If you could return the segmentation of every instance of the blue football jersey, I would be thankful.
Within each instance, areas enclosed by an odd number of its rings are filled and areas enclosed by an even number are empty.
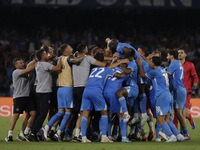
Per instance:
[[[119,79],[116,77],[109,77],[106,83],[104,90],[105,92],[109,92],[110,91],[115,92],[122,88],[122,83],[127,80],[128,76],[125,77],[120,79]],[[112,70],[115,72],[122,73],[123,71],[120,66],[118,66]]]
[[[146,74],[147,77],[151,79],[154,79],[155,83],[155,96],[157,97],[163,93],[165,92],[169,92],[169,83],[168,76],[165,69],[163,67],[159,67],[157,68],[152,70],[147,73]]]
[[[183,82],[184,73],[182,64],[177,60],[174,61],[170,64],[168,69],[167,70],[167,71],[170,75],[170,84],[171,84],[173,89],[176,90],[177,90],[179,86],[184,87]]]
[[[143,62],[143,68],[145,73],[149,71],[150,69],[149,64],[145,61],[144,60],[139,54],[135,48],[130,45],[125,43],[121,43],[119,42],[117,46],[116,50],[118,53],[120,58],[124,58],[124,55],[122,51],[122,47],[125,47],[123,46],[130,48],[135,51],[135,54],[134,59],[136,60],[137,57],[141,58]]]
[[[113,75],[114,74],[114,70],[104,67],[96,67],[92,69],[86,86],[88,89],[88,87],[91,88],[98,88],[102,90],[104,89],[105,84],[108,77]]]
[[[134,59],[133,61],[129,62],[127,68],[130,68],[132,70],[130,74],[129,73],[129,77],[126,83],[126,85],[133,86],[136,84],[137,84],[138,69],[137,63],[136,63]]]

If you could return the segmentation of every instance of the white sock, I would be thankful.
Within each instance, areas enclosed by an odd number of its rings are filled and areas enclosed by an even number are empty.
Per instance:
[[[142,118],[147,117],[147,113],[142,113]]]
[[[80,133],[80,129],[78,128],[76,128],[75,132],[75,136],[78,137]]]
[[[102,138],[106,138],[106,135],[102,135]]]
[[[12,136],[13,132],[14,131],[9,130],[8,132],[8,136]]]
[[[24,131],[25,136],[26,135],[30,133],[29,132],[32,130],[28,127],[26,127]]]
[[[46,131],[50,131],[49,130],[50,127],[48,125],[44,125],[46,126],[44,127]]]
[[[55,127],[51,127],[51,131],[52,129],[55,133],[56,129]]]
[[[59,131],[58,129],[57,133],[60,137],[62,131],[60,129]]]
[[[149,126],[150,132],[154,131],[153,122],[154,121],[150,121],[148,122],[147,122]]]

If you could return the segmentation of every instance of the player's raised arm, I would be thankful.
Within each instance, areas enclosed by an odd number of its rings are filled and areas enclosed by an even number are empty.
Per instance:
[[[77,64],[81,62],[86,56],[87,55],[79,57],[74,57],[70,58],[69,62],[70,60],[70,63],[75,64]]]
[[[144,60],[145,61],[148,63],[151,68],[153,68],[154,65],[153,64],[151,60],[146,57],[142,55],[140,55]]]
[[[123,72],[121,73],[115,72],[117,73],[114,73],[113,77],[116,77],[120,79],[126,77],[128,75]]]
[[[27,68],[22,70],[21,74],[23,75],[28,73],[34,70],[35,69],[35,65],[36,61],[34,60],[30,62],[27,66]]]
[[[58,60],[57,66],[53,66],[51,70],[52,71],[59,71],[63,68],[61,68],[62,64],[61,59],[60,57]]]
[[[137,57],[136,61],[139,67],[139,72],[141,77],[149,78],[145,75],[145,73],[143,69],[143,65],[142,67],[143,62],[142,62],[141,58],[139,58]]]
[[[118,61],[117,62],[112,64],[106,67],[112,69],[120,65],[121,64],[125,63],[129,63],[129,60],[127,59],[122,59]]]

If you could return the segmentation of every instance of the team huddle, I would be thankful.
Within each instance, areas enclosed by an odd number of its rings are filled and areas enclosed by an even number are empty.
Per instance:
[[[198,81],[198,77],[193,63],[189,62],[185,60],[186,56],[185,50],[181,48],[177,50],[170,48],[167,52],[168,67],[163,65],[161,59],[161,53],[158,51],[153,51],[150,55],[148,48],[144,46],[139,47],[137,50],[129,44],[119,42],[117,39],[111,39],[107,38],[105,41],[107,46],[104,50],[97,46],[93,46],[88,50],[87,44],[79,44],[74,52],[69,44],[62,44],[57,51],[57,55],[53,54],[53,45],[43,45],[31,58],[31,60],[25,69],[23,59],[16,58],[13,62],[16,69],[13,73],[13,82],[14,90],[13,99],[14,103],[13,112],[13,116],[10,122],[8,136],[4,139],[7,141],[13,141],[13,130],[20,115],[25,111],[26,115],[22,124],[22,129],[16,140],[23,141],[47,141],[49,137],[52,141],[64,141],[81,142],[85,143],[94,141],[109,142],[119,141],[126,143],[134,141],[152,141],[156,132],[156,141],[177,142],[175,141],[191,140],[185,119],[188,119],[193,130],[195,128],[195,124],[189,112],[191,105],[190,99],[195,93]],[[149,129],[149,135],[146,137],[145,123],[148,123]],[[156,118],[155,133],[154,130],[153,118]],[[48,114],[48,124],[43,124]],[[178,121],[180,124],[180,132],[178,129]],[[126,130],[128,125],[131,130]]]

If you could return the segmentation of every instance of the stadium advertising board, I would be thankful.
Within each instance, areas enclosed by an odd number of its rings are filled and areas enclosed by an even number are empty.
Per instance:
[[[64,6],[71,7],[69,6],[84,7],[123,7],[142,8],[200,8],[200,1],[198,0],[4,0],[3,3],[5,5],[12,5],[31,6]]]
[[[13,101],[12,97],[0,97],[0,117],[11,117],[13,113]],[[200,98],[192,98],[191,100],[192,106],[191,111],[193,119],[194,118],[200,118]],[[22,115],[20,116],[23,117],[26,115],[24,114]]]

